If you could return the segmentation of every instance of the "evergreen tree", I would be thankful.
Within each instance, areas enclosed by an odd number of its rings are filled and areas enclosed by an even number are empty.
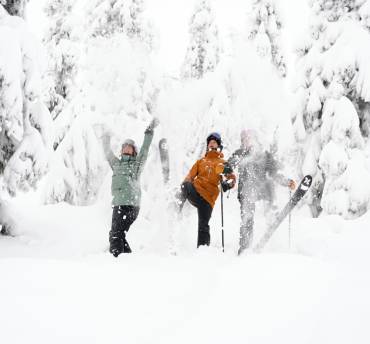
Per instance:
[[[214,71],[220,60],[220,43],[218,35],[218,29],[215,23],[211,6],[209,0],[198,0],[190,20],[189,30],[190,36],[190,40],[182,70],[182,76],[185,78],[191,78],[200,79],[208,72]]]
[[[48,107],[53,119],[57,117],[72,98],[72,93],[74,86],[74,78],[76,74],[76,65],[78,57],[78,50],[76,40],[72,33],[73,23],[72,8],[73,4],[73,0],[50,0],[46,3],[45,10],[49,24],[44,41],[48,53],[49,61],[49,65],[46,83],[48,87],[46,96]]]
[[[116,33],[125,33],[128,37],[145,43],[149,48],[153,47],[153,37],[151,25],[143,19],[142,14],[144,10],[144,0],[92,0],[89,5],[90,6],[89,17],[89,30],[92,36],[109,37]]]
[[[83,31],[81,28],[82,24],[77,19],[73,9],[75,3],[71,0],[48,0],[44,9],[48,19],[48,24],[44,38],[44,42],[48,56],[48,67],[47,72],[44,78],[44,98],[54,121],[55,131],[55,136],[54,149],[56,149],[63,139],[71,126],[76,114],[64,110],[69,107],[74,95],[78,90],[75,80],[78,70],[78,63],[82,46],[82,41]]]
[[[35,187],[40,178],[47,172],[51,149],[52,139],[52,125],[49,113],[41,100],[40,83],[40,76],[38,70],[36,46],[31,35],[27,30],[25,23],[21,18],[7,14],[0,4],[0,81],[1,85],[0,98],[1,109],[0,114],[0,171],[3,189],[15,196],[18,190],[27,191],[31,187]]]
[[[149,56],[152,33],[149,25],[142,19],[143,1],[131,0],[94,0],[89,1],[85,20],[79,29],[82,37],[79,60],[75,69],[79,87],[77,92],[72,92],[72,97],[55,120],[56,137],[61,138],[55,151],[49,175],[45,184],[45,202],[50,203],[65,201],[73,204],[84,205],[94,203],[108,170],[99,136],[95,136],[95,126],[109,128],[115,148],[119,147],[123,139],[123,135],[132,135],[129,124],[149,119],[148,109],[152,108],[155,91],[149,71]]]
[[[359,216],[367,210],[370,198],[370,172],[366,166],[366,152],[365,148],[368,132],[367,118],[370,98],[370,74],[367,62],[370,58],[370,34],[361,24],[355,1],[336,1],[316,0],[311,2],[314,17],[310,35],[298,51],[299,57],[298,67],[299,75],[296,90],[299,103],[294,121],[297,131],[297,137],[303,144],[303,172],[315,175],[314,194],[312,201],[316,206],[320,205],[328,213],[339,214],[346,217]]]
[[[26,5],[29,0],[2,0],[2,4],[3,4],[5,9],[7,10],[10,15],[14,15],[22,17],[24,17],[25,9]]]
[[[281,38],[281,30],[283,26],[280,14],[278,8],[278,4],[277,0],[253,0],[252,9],[248,17],[249,21],[249,39],[253,42],[258,53],[261,57],[270,59],[274,66],[275,65],[281,76],[286,76],[286,64],[283,52]]]
[[[370,29],[370,0],[357,0],[356,5],[357,3],[357,13],[358,11],[359,18],[363,26],[364,25],[369,31]]]

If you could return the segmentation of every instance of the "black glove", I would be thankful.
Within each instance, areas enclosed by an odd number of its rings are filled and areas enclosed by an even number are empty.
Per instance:
[[[222,180],[221,185],[223,192],[227,192],[228,190],[232,188],[232,186],[227,181],[223,181]]]
[[[233,169],[232,168],[228,162],[225,162],[224,165],[223,175],[224,173],[225,175],[233,173]]]

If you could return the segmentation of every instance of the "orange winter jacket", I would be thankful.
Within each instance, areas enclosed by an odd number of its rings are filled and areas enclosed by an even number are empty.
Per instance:
[[[219,192],[220,174],[223,173],[225,160],[223,158],[223,153],[216,151],[208,151],[205,156],[197,161],[193,166],[190,171],[185,180],[191,182],[194,186],[196,190],[211,206],[213,208],[217,199]],[[227,180],[233,180],[231,185],[234,186],[236,178],[234,174],[232,173],[226,175]]]

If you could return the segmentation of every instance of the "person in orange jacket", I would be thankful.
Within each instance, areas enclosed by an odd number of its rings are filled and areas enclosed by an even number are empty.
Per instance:
[[[204,157],[200,159],[194,164],[181,186],[181,192],[177,195],[178,200],[179,212],[187,199],[198,211],[198,236],[197,247],[210,244],[210,232],[209,221],[216,201],[219,194],[219,184],[226,191],[234,187],[236,179],[235,175],[230,167],[225,168],[226,161],[223,158],[221,137],[219,133],[213,132],[207,138],[207,151]]]

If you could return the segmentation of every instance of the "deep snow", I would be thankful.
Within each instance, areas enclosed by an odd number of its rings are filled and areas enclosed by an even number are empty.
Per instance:
[[[221,253],[220,205],[218,200],[211,221],[212,246],[196,250],[196,211],[189,206],[185,208],[182,220],[169,222],[163,189],[160,178],[157,151],[152,147],[143,177],[143,199],[141,213],[129,232],[128,239],[135,253],[114,259],[107,251],[111,211],[109,203],[109,174],[103,184],[100,202],[92,206],[78,207],[64,203],[44,206],[38,204],[39,195],[27,194],[5,204],[8,215],[15,219],[13,237],[0,235],[0,343],[12,344],[29,343],[155,343],[324,343],[370,343],[370,335],[367,327],[370,317],[369,233],[370,213],[355,220],[347,221],[337,216],[322,216],[318,219],[311,219],[307,206],[297,207],[292,215],[292,246],[288,247],[288,220],[284,221],[262,254],[249,253],[236,257],[239,225],[239,206],[234,189],[225,201],[225,254]],[[166,93],[159,108],[163,127],[158,128],[154,144],[166,133],[172,138],[171,157],[185,154],[184,142],[193,145],[209,129],[207,120],[220,128],[226,118],[199,117],[205,114],[195,111],[215,97],[222,104],[222,89],[212,76],[202,84],[182,85]],[[162,44],[156,52],[156,62],[169,72],[177,70],[182,62],[187,42],[187,20],[176,20],[177,14],[188,18],[192,5],[186,1],[161,0],[161,7],[151,0],[147,8],[162,37]],[[243,27],[245,14],[239,11],[241,0],[235,0],[225,9],[226,1],[216,0],[216,13],[227,49],[233,38],[234,26]],[[250,103],[269,116],[276,107],[275,99],[282,103],[279,92],[266,103],[262,88],[270,93],[280,85],[271,81],[268,87],[253,83],[236,85],[252,94],[242,108],[248,111]],[[301,16],[290,15],[287,19],[287,40],[292,46],[307,24],[306,11],[299,12],[300,3],[294,0],[291,10]],[[245,57],[240,51],[239,63],[232,72],[246,75],[245,80],[252,80],[263,69],[262,62],[251,72],[238,68],[243,64],[256,66],[252,56]],[[43,31],[38,0],[31,0],[35,13],[28,20],[34,32]],[[258,205],[256,222],[256,242],[265,227],[262,208]],[[141,138],[144,121],[125,130]],[[184,166],[172,166],[176,184],[184,175]],[[188,119],[181,133],[173,130],[179,122],[173,113]],[[278,194],[280,207],[287,201],[288,191],[280,188]],[[225,148],[228,154],[239,144],[236,139]],[[173,17],[165,15],[163,8],[177,12]],[[225,140],[230,139],[236,131],[232,126]],[[200,134],[195,136],[190,128],[196,126]],[[242,122],[234,121],[238,131]],[[187,155],[185,163],[194,160]],[[200,118],[206,129],[198,125]],[[293,53],[287,58],[293,63]],[[90,74],[97,79],[102,74]]]
[[[292,248],[288,248],[287,220],[282,224],[263,253],[236,257],[238,222],[236,200],[226,199],[225,225],[226,253],[222,254],[220,246],[219,204],[216,205],[212,223],[213,245],[209,248],[195,250],[196,235],[195,210],[188,208],[178,227],[185,232],[176,237],[181,241],[176,257],[169,253],[168,248],[158,243],[162,235],[169,235],[167,228],[151,228],[143,217],[131,228],[129,239],[135,253],[114,258],[106,251],[110,209],[104,203],[91,207],[73,207],[65,204],[48,206],[41,210],[38,206],[23,207],[19,219],[17,237],[0,236],[0,300],[1,343],[10,343],[126,343],[331,343],[369,343],[370,337],[367,328],[370,311],[368,263],[369,259],[368,244],[370,237],[368,230],[370,215],[349,222],[335,216],[310,219],[305,208],[297,209],[292,215]],[[257,235],[263,233],[264,223],[258,208]],[[48,215],[39,218],[40,211]]]

